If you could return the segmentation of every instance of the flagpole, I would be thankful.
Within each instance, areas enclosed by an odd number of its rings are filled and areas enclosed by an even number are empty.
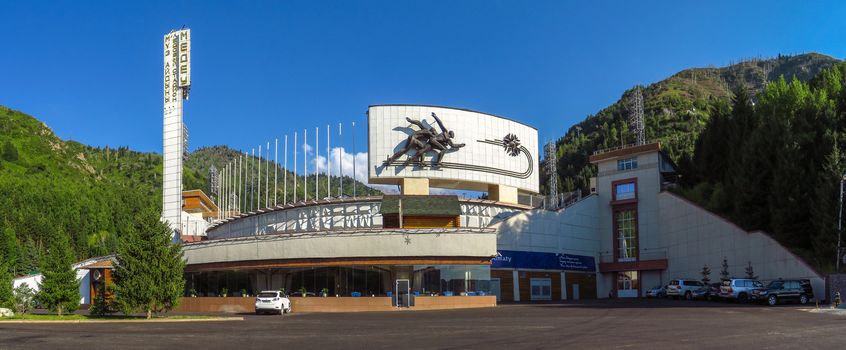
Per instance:
[[[354,180],[352,184],[353,188],[353,198],[357,197],[356,196],[356,180],[357,182],[356,173],[356,154],[355,133],[355,123],[353,120],[352,125],[352,131],[351,129],[352,137],[352,141],[353,145],[352,149],[353,159],[353,180]]]
[[[293,160],[294,170],[292,174],[293,176],[293,202],[296,203],[297,201],[297,145],[297,132],[294,132],[294,146],[293,144],[294,158]]]
[[[256,208],[259,209],[261,208],[260,202],[261,198],[261,176],[262,154],[262,145],[259,145],[258,160],[257,177],[258,183],[256,199]]]
[[[330,136],[330,127],[327,123],[326,130],[326,134],[327,142],[326,140],[327,148],[326,154],[327,158],[326,170],[327,184],[327,197],[331,199],[331,164],[330,159],[331,159]]]
[[[241,164],[241,171],[243,172],[240,177],[241,177],[241,189],[240,193],[243,198],[239,198],[239,204],[241,207],[240,211],[247,211],[246,200],[246,192],[247,188],[246,183],[246,164],[245,163],[247,159],[247,152],[245,151],[240,160]]]
[[[249,211],[253,211],[253,205],[254,201],[253,200],[255,197],[254,191],[255,189],[255,182],[256,184],[255,177],[252,170],[250,173],[251,182],[250,195],[250,206],[251,210]],[[251,153],[251,158],[255,159],[255,148],[252,148]]]
[[[283,192],[283,204],[287,204],[287,172],[288,174],[287,165],[287,159],[288,139],[288,135],[286,134],[284,138],[285,143],[284,144],[284,149],[283,156],[284,160],[283,175],[284,179]]]
[[[303,183],[304,189],[303,202],[307,201],[308,188],[307,187],[308,180],[307,157],[307,129],[304,129],[304,134],[303,141],[304,139],[303,150],[303,160],[304,168],[303,170],[304,174],[303,179],[304,179]]]
[[[274,157],[274,208],[278,205],[277,201],[278,193],[278,138],[279,137],[275,138]]]
[[[316,201],[319,200],[319,179],[318,164],[317,164],[319,156],[319,127],[315,127],[315,148],[314,146],[315,151],[315,196],[314,200]]]
[[[338,151],[339,155],[339,193],[338,197],[341,198],[343,195],[343,170],[342,166],[343,162],[343,156],[342,147],[339,147]],[[338,131],[339,131],[340,144],[343,145],[342,128],[342,123],[339,123],[339,127]]]
[[[265,169],[266,167],[265,176],[265,208],[269,208],[269,168],[270,164],[269,151],[269,142],[267,142],[266,147],[266,158],[265,158],[267,163]]]

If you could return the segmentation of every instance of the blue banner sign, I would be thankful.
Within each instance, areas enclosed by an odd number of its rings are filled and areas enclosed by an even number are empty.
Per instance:
[[[532,252],[520,251],[500,250],[492,260],[491,268],[541,269],[548,270],[562,270],[577,271],[596,272],[595,258],[591,256],[574,255],[559,253],[554,253]]]

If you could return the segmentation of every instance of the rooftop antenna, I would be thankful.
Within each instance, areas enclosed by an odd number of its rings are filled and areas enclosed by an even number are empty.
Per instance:
[[[629,119],[629,126],[636,138],[635,145],[641,145],[645,144],[643,109],[643,100],[641,87],[637,86],[631,101],[632,105],[632,110]]]
[[[549,209],[557,209],[558,203],[556,199],[557,195],[558,183],[557,171],[556,150],[555,142],[550,141],[545,144],[544,150],[545,166],[548,177],[548,181],[547,185],[548,189],[548,201]]]

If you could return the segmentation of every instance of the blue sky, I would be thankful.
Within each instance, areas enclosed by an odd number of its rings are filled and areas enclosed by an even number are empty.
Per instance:
[[[466,108],[507,116],[537,127],[542,141],[559,137],[573,124],[617,100],[626,88],[658,81],[684,68],[726,64],[739,58],[815,51],[842,58],[846,55],[846,2],[705,2],[565,1],[302,1],[136,1],[1,1],[0,11],[0,104],[37,116],[61,137],[99,146],[125,146],[144,151],[161,152],[161,114],[162,36],[171,29],[187,25],[193,32],[192,98],[185,106],[191,146],[225,144],[246,150],[295,130],[357,121],[358,151],[363,150],[366,138],[364,113],[368,105],[388,103],[432,104]]]

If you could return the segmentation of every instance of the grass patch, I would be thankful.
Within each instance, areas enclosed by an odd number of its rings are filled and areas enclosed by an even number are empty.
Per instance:
[[[123,315],[107,316],[93,316],[77,314],[72,314],[60,316],[53,314],[17,314],[12,317],[0,317],[0,321],[15,320],[51,321],[65,321],[88,320],[145,320],[144,316],[127,316]],[[198,320],[215,318],[211,316],[195,315],[176,315],[172,316],[165,316],[153,317],[153,320],[170,319],[194,319]]]

